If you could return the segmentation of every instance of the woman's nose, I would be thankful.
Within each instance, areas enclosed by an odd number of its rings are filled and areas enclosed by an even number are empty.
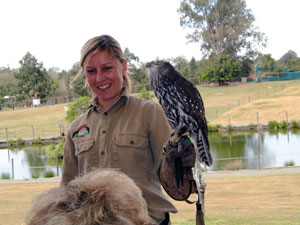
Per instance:
[[[96,75],[96,81],[99,82],[101,81],[103,77],[101,71],[98,71]]]

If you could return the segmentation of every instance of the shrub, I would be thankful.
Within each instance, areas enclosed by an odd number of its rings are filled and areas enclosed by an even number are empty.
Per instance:
[[[270,129],[277,129],[279,126],[277,122],[278,121],[270,121],[268,124]]]
[[[228,131],[232,131],[233,129],[232,125],[230,123],[227,127]]]
[[[33,144],[41,144],[42,142],[41,143],[41,138],[39,136],[38,138],[33,140]]]
[[[91,103],[91,101],[89,97],[85,96],[83,97],[81,97],[75,100],[72,104],[68,105],[69,109],[67,110],[65,119],[69,122],[71,123],[74,120],[79,116],[85,112],[87,112],[86,111],[88,107]]]
[[[294,120],[292,121],[291,122],[291,127],[294,128],[299,128],[300,126],[299,122],[298,122]]]
[[[10,179],[10,174],[8,173],[2,173],[1,175],[1,179]]]
[[[23,144],[23,140],[20,138],[17,139],[18,146],[22,146]]]
[[[8,139],[8,143],[11,147],[12,146],[14,145],[14,141],[10,139],[9,141]]]
[[[281,121],[278,125],[279,128],[282,129],[286,129],[288,127],[288,123],[285,121]]]
[[[147,88],[142,88],[140,91],[140,92],[137,96],[141,98],[143,98],[147,100],[153,100],[151,99],[155,96],[154,95],[150,93],[150,92],[145,89]]]
[[[36,173],[32,173],[31,176],[34,180],[35,179],[39,178],[39,174]]]
[[[45,179],[46,178],[49,178],[54,177],[54,172],[52,171],[46,171],[44,174]]]
[[[252,130],[253,130],[258,126],[254,124],[253,124],[249,124],[249,128]]]
[[[294,166],[295,165],[294,161],[290,160],[292,161],[286,161],[284,165],[286,167],[290,166]]]
[[[55,144],[53,143],[46,148],[46,152],[47,156],[51,159],[56,159],[57,157],[61,157],[62,155],[64,144],[64,140],[60,142],[61,143]]]

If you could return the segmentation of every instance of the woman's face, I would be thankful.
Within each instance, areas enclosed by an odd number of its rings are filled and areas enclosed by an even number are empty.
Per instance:
[[[84,73],[87,79],[88,83],[90,87],[94,93],[98,98],[99,105],[105,110],[109,108],[112,104],[116,102],[120,95],[123,85],[123,75],[125,76],[127,68],[127,62],[125,59],[122,64],[119,59],[111,56],[107,50],[105,50],[95,54],[90,57],[88,55],[89,60],[86,62],[84,62]]]

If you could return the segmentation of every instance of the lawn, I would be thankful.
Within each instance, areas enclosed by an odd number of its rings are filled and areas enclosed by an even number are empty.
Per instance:
[[[294,174],[288,174],[261,176],[233,177],[227,178],[210,178],[204,179],[207,185],[205,211],[206,215],[205,220],[207,225],[264,225],[293,225],[300,224],[300,173]],[[38,194],[50,188],[58,186],[58,183],[28,183],[24,184],[0,184],[0,224],[11,225],[22,225],[27,211],[30,207],[32,198]],[[194,205],[190,205],[184,202],[172,201],[180,212],[171,215],[172,225],[191,225],[195,224],[194,212]]]

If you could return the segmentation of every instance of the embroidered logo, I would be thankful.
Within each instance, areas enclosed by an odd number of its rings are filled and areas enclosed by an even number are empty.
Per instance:
[[[80,126],[78,130],[74,133],[73,132],[72,138],[75,138],[87,136],[90,132],[90,128],[86,125],[88,124],[83,124],[85,125]]]

